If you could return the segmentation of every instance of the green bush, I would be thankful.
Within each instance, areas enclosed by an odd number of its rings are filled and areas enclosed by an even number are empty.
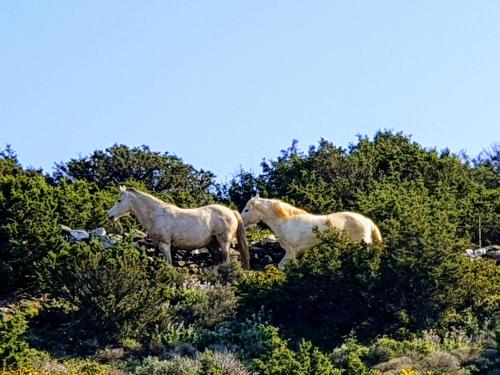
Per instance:
[[[43,177],[39,176],[34,177],[22,176],[6,176],[0,178],[0,290],[10,290],[20,287],[33,287],[36,283],[35,272],[38,267],[37,263],[46,255],[49,250],[62,246],[63,239],[57,220],[57,203],[53,195],[53,187],[49,185]]]
[[[106,248],[97,241],[89,244],[81,243],[73,245],[67,250],[56,253],[50,253],[43,262],[41,276],[48,291],[77,309],[77,317],[88,329],[89,334],[111,342],[126,338],[140,338],[155,325],[164,326],[172,322],[169,303],[175,291],[175,286],[179,281],[180,277],[173,267],[167,265],[162,261],[152,262],[138,251],[133,244],[121,243],[112,248]]]
[[[140,181],[148,191],[162,193],[162,198],[181,206],[193,206],[212,203],[213,199],[212,193],[215,189],[214,175],[210,172],[196,169],[190,165],[185,163],[178,157],[167,152],[163,153],[152,151],[146,146],[130,148],[124,145],[115,145],[103,150],[98,150],[87,156],[73,159],[68,162],[57,164],[54,174],[55,181],[68,180],[73,181],[82,180],[96,184],[99,188],[104,189],[131,181]]]
[[[335,364],[343,369],[345,374],[352,375],[368,375],[374,373],[369,367],[367,363],[368,348],[361,345],[353,337],[349,337],[342,345],[334,350],[332,354],[333,360]]]
[[[10,290],[18,288],[37,289],[36,271],[39,267],[39,263],[49,252],[65,248],[67,244],[61,232],[60,223],[75,228],[93,228],[98,226],[106,220],[105,212],[111,205],[113,198],[107,191],[96,191],[95,186],[84,182],[69,183],[65,181],[56,186],[49,184],[45,178],[40,175],[34,176],[21,175],[0,177],[0,290]]]
[[[312,341],[317,345],[330,348],[340,341],[341,337],[356,329],[365,335],[372,334],[378,318],[373,309],[377,301],[376,284],[383,248],[375,247],[341,241],[335,232],[324,234],[322,244],[306,253],[300,261],[290,264],[284,273],[269,266],[263,274],[250,274],[241,281],[238,288],[242,303],[241,310],[249,309],[253,314],[263,306],[265,310],[270,312],[272,322],[294,337],[303,337]]]
[[[26,332],[28,326],[25,315],[21,313],[16,314],[8,317],[4,315],[0,315],[0,363],[2,367],[8,367],[17,366],[24,358],[27,355],[29,347],[25,340],[23,340],[21,336]]]
[[[237,302],[233,289],[230,286],[219,283],[202,282],[197,280],[185,281],[181,288],[178,288],[176,295],[172,302],[173,306],[173,310],[178,316],[182,316],[187,323],[195,325],[199,327],[211,327],[231,317],[236,310]]]
[[[456,222],[460,215],[453,202],[444,197],[438,198],[431,196],[423,181],[415,181],[401,184],[397,186],[387,182],[377,184],[374,190],[360,199],[360,205],[369,215],[382,218],[380,224],[388,255],[381,264],[379,283],[380,299],[386,307],[380,316],[388,323],[395,324],[385,332],[395,332],[416,331],[438,325],[460,324],[459,317],[464,317],[462,324],[469,320],[467,311],[473,310],[473,314],[476,318],[483,319],[499,308],[500,279],[494,263],[483,260],[474,263],[464,255],[464,249],[469,245],[466,239],[460,237],[459,228]]]
[[[161,360],[156,357],[148,357],[140,366],[136,367],[133,373],[139,375],[218,375],[249,375],[250,373],[241,362],[237,359],[233,353],[227,352],[214,352],[207,350],[205,352],[199,353],[193,358],[176,356],[168,360]]]
[[[301,342],[297,351],[293,351],[289,346],[286,340],[279,337],[277,328],[270,326],[260,326],[260,344],[262,347],[262,354],[258,357],[252,360],[252,368],[262,375],[286,375],[290,374],[305,375],[338,375],[342,373],[339,369],[335,369],[330,358],[319,350],[313,347],[311,343],[306,341]]]

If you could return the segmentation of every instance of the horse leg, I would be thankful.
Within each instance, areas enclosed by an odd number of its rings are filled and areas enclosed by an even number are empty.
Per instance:
[[[228,236],[217,236],[217,242],[219,243],[222,253],[222,263],[226,264],[230,263],[230,251],[231,241],[226,237]]]
[[[287,253],[278,264],[278,268],[282,270],[283,270],[286,265],[287,264],[292,260],[296,258],[290,257],[289,257]]]
[[[295,259],[295,253],[287,247],[285,247],[282,245],[281,245],[285,250],[286,251],[285,255],[279,263],[278,266],[279,269],[283,270],[286,264]]]
[[[206,246],[212,258],[214,264],[217,264],[221,262],[221,255],[219,247],[219,244],[215,237],[213,237],[210,243]]]
[[[171,244],[170,243],[166,243],[162,242],[159,244],[159,248],[161,252],[164,256],[165,257],[168,264],[172,264],[171,248]]]

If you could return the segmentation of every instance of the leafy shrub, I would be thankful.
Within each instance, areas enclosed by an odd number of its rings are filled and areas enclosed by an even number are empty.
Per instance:
[[[233,290],[230,286],[219,283],[202,282],[197,280],[191,280],[185,282],[177,291],[176,298],[171,302],[176,306],[172,307],[176,314],[182,316],[186,322],[202,327],[211,327],[220,322],[230,317],[234,312],[237,305],[237,301]]]
[[[50,249],[61,246],[63,239],[58,226],[56,213],[57,203],[53,196],[53,188],[49,186],[43,177],[39,176],[33,177],[21,176],[17,177],[7,176],[0,178],[0,288],[6,290],[22,286],[34,286],[36,265]]]
[[[42,277],[48,290],[56,297],[66,301],[77,308],[77,318],[88,328],[91,335],[97,335],[102,339],[114,341],[120,338],[139,338],[155,325],[163,326],[172,322],[168,304],[174,292],[174,287],[180,276],[173,268],[160,261],[152,263],[137,250],[133,244],[121,243],[112,248],[104,248],[98,241],[89,244],[81,243],[73,245],[67,250],[51,254],[44,260]]]
[[[427,329],[434,323],[461,324],[459,317],[466,317],[468,309],[473,308],[475,317],[483,319],[498,308],[499,276],[493,263],[483,261],[473,262],[461,254],[467,245],[467,241],[459,236],[456,216],[460,215],[448,198],[431,196],[423,181],[415,181],[394,185],[388,182],[377,183],[374,190],[360,199],[360,206],[371,215],[383,219],[380,223],[388,255],[381,264],[379,285],[380,299],[387,307],[381,316],[391,320],[396,324],[386,332]]]
[[[313,375],[317,374],[328,375],[337,375],[341,374],[341,370],[335,369],[330,358],[306,341],[301,342],[296,352],[289,348],[287,341],[279,337],[277,328],[270,326],[262,326],[259,328],[261,335],[262,355],[252,360],[252,366],[259,374],[268,375],[286,375],[290,374],[305,375]]]
[[[358,344],[355,338],[349,337],[342,345],[334,350],[332,354],[333,360],[336,365],[344,369],[345,373],[351,375],[367,375],[372,373],[372,372],[367,364],[368,348]]]
[[[306,253],[300,261],[290,264],[284,273],[270,266],[261,274],[251,274],[241,281],[238,291],[242,299],[242,310],[247,309],[255,313],[263,306],[265,310],[271,312],[271,321],[295,337],[304,337],[321,346],[330,347],[340,341],[341,336],[348,334],[352,329],[357,328],[366,335],[371,331],[378,318],[373,312],[376,299],[375,289],[382,249],[361,244],[355,244],[342,241],[336,233],[324,234],[322,244]]]
[[[112,196],[106,191],[97,192],[94,185],[80,181],[73,184],[62,182],[56,186],[50,185],[45,178],[39,175],[35,176],[20,175],[0,177],[0,289],[8,290],[23,287],[37,288],[36,272],[40,262],[48,253],[65,247],[66,243],[60,229],[60,223],[72,227],[91,228],[101,224],[106,217],[105,210],[111,206]]]
[[[156,375],[154,374],[163,375],[246,375],[250,373],[241,362],[237,359],[233,353],[227,351],[221,352],[213,352],[208,350],[202,353],[198,353],[194,358],[176,356],[168,360],[161,360],[156,357],[148,357],[140,366],[136,367],[134,373],[138,375]]]
[[[57,164],[54,176],[57,181],[66,180],[74,181],[83,180],[97,184],[99,188],[103,189],[133,180],[140,181],[150,192],[162,193],[162,197],[178,205],[185,206],[192,206],[210,203],[213,201],[212,190],[215,190],[214,175],[210,172],[196,169],[190,165],[183,163],[180,158],[167,152],[163,153],[151,151],[147,146],[130,148],[124,145],[115,145],[104,150],[98,150],[88,156],[73,159],[66,163]]]
[[[25,314],[19,312],[11,316],[7,316],[3,314],[0,314],[0,364],[3,368],[8,367],[6,368],[16,367],[22,363],[29,350],[29,347],[27,343],[21,336],[26,332],[28,325]]]

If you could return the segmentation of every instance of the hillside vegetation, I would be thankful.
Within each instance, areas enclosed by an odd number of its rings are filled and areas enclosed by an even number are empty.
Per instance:
[[[471,260],[463,250],[478,247],[480,234],[482,246],[500,244],[500,148],[495,145],[474,159],[444,151],[427,150],[403,134],[382,130],[371,139],[363,136],[345,150],[325,140],[301,153],[295,142],[272,160],[263,160],[261,174],[240,170],[228,184],[220,185],[212,172],[196,169],[175,155],[151,151],[147,146],[132,148],[120,144],[56,165],[52,174],[22,167],[10,146],[0,155],[0,367],[5,373],[224,374],[500,374],[500,274],[494,261],[483,259]],[[348,210],[366,214],[380,227],[385,243],[374,246],[351,243],[335,232],[320,234],[320,244],[281,272],[272,264],[261,270],[244,270],[236,259],[230,266],[209,267],[194,275],[185,268],[168,266],[161,256],[127,238],[110,248],[97,241],[71,243],[61,230],[61,224],[74,228],[104,227],[113,234],[141,228],[133,217],[122,218],[118,224],[107,221],[106,212],[119,196],[118,184],[136,187],[184,208],[218,202],[241,210],[253,194],[280,199],[316,214]],[[268,230],[260,226],[247,231],[248,238],[257,242]]]

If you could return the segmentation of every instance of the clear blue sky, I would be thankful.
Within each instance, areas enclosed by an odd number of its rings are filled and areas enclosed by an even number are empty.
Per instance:
[[[500,1],[165,1],[52,1],[0,0],[0,146],[11,143],[23,163],[50,171],[54,162],[62,161],[119,143],[131,146],[146,144],[156,150],[173,152],[196,167],[212,170],[223,180],[241,166],[258,172],[261,158],[274,158],[296,138],[303,150],[323,137],[345,147],[360,134],[372,136],[380,127],[401,130],[426,147],[449,148],[455,152],[463,150],[474,156],[500,138]]]

